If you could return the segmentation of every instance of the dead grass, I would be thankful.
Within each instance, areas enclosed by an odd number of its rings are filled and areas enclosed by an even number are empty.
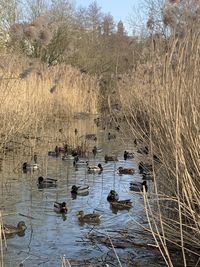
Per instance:
[[[123,114],[126,118],[132,134],[138,138],[142,138],[145,145],[149,147],[152,163],[154,164],[152,157],[154,154],[162,159],[162,165],[159,177],[155,181],[154,209],[152,209],[147,200],[146,209],[149,217],[149,221],[152,227],[152,232],[155,232],[154,237],[158,242],[162,253],[168,266],[173,266],[173,260],[170,255],[170,246],[175,244],[177,248],[180,248],[182,254],[183,266],[187,266],[187,259],[186,254],[189,250],[193,255],[199,255],[200,243],[200,142],[200,91],[199,87],[200,81],[200,39],[199,34],[194,31],[189,31],[187,35],[181,40],[176,39],[175,37],[168,41],[168,48],[165,54],[160,55],[159,51],[151,49],[149,56],[150,60],[147,64],[140,65],[131,77],[125,77],[119,82],[118,87]],[[159,49],[159,43],[156,48]]]
[[[76,69],[69,66],[59,66],[47,67],[36,62],[32,62],[28,64],[22,59],[9,56],[1,56],[1,61],[2,67],[0,71],[0,139],[1,143],[11,139],[15,136],[22,134],[31,133],[34,135],[43,127],[48,127],[48,123],[52,123],[61,118],[67,121],[68,120],[73,117],[74,113],[82,112],[97,113],[98,83],[96,77],[90,77],[86,74],[82,74]]]

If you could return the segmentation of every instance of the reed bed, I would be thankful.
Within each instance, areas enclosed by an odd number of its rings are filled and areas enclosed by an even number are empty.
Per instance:
[[[152,156],[155,155],[161,159],[159,166],[159,173],[155,178],[155,191],[150,201],[146,196],[145,200],[147,213],[153,234],[159,248],[168,266],[176,266],[172,257],[171,251],[172,247],[179,249],[182,255],[182,266],[189,266],[188,259],[188,255],[197,261],[193,264],[198,267],[200,254],[200,170],[200,64],[200,37],[198,33],[191,30],[180,40],[175,36],[168,39],[166,53],[161,53],[162,47],[158,40],[154,40],[151,51],[149,51],[148,62],[137,66],[137,70],[131,75],[124,76],[122,80],[118,83],[118,93],[120,97],[121,110],[128,123],[130,132],[137,138],[142,139],[144,145],[149,147],[150,155],[153,166],[156,166]],[[149,204],[153,200],[154,206]]]
[[[98,84],[97,79],[86,74],[82,74],[76,69],[69,66],[63,65],[48,67],[33,61],[28,63],[26,60],[8,55],[9,56],[1,56],[0,75],[0,121],[1,125],[0,130],[0,142],[3,143],[10,140],[16,140],[17,136],[29,134],[35,136],[40,133],[42,129],[47,128],[59,119],[66,121],[70,121],[76,113],[84,112],[85,113],[97,113],[98,95]]]

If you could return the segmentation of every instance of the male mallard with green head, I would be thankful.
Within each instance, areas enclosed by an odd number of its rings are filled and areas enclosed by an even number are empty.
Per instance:
[[[67,213],[67,209],[68,211],[66,204],[66,202],[58,203],[60,202],[54,202],[54,211],[58,213]]]
[[[95,172],[101,173],[103,170],[103,168],[101,164],[100,163],[96,166],[88,166],[88,173],[97,173]]]

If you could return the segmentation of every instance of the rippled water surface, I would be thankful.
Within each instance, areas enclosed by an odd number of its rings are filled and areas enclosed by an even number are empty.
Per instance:
[[[24,220],[27,226],[27,229],[24,236],[16,236],[7,240],[7,250],[4,248],[4,260],[5,266],[17,266],[20,262],[24,261],[24,266],[28,266],[32,267],[37,266],[60,266],[62,255],[71,260],[86,260],[96,257],[100,257],[108,251],[108,247],[101,244],[97,246],[87,241],[85,237],[89,232],[102,233],[108,234],[120,230],[127,229],[136,234],[134,242],[141,244],[141,247],[124,249],[118,250],[119,256],[125,257],[134,252],[137,265],[125,265],[128,266],[165,266],[162,262],[158,263],[157,258],[159,254],[156,250],[150,248],[145,244],[154,242],[142,234],[142,229],[140,225],[147,226],[147,222],[144,211],[143,198],[141,194],[129,191],[129,181],[142,181],[140,176],[136,171],[136,175],[118,175],[117,168],[121,166],[137,168],[139,160],[137,152],[135,158],[125,161],[123,159],[123,154],[124,150],[136,152],[135,147],[129,145],[129,140],[122,140],[121,134],[117,132],[117,139],[108,141],[107,136],[108,131],[104,131],[91,125],[90,121],[85,120],[84,122],[77,121],[74,127],[80,129],[77,138],[84,138],[84,133],[97,133],[97,141],[87,141],[90,153],[88,154],[90,165],[102,163],[104,170],[101,174],[88,174],[86,167],[80,167],[75,171],[72,160],[62,161],[60,157],[56,158],[47,156],[48,150],[53,149],[58,139],[55,135],[55,141],[46,145],[42,142],[37,151],[40,169],[32,173],[22,173],[21,166],[26,159],[25,155],[16,155],[12,152],[9,153],[3,163],[1,174],[1,197],[0,207],[4,216],[3,219],[5,223],[16,225],[18,221]],[[109,204],[106,199],[111,188],[117,191],[121,199],[131,198],[133,202],[133,208],[128,211],[126,210],[115,212],[111,209]],[[77,218],[76,213],[81,210],[84,210],[86,214],[95,211],[99,212],[102,216],[101,224],[94,226],[88,224],[80,225]],[[58,180],[56,188],[40,190],[37,187],[37,179],[39,175],[55,178]],[[78,196],[73,200],[70,191],[73,184],[83,185],[86,184],[90,185],[90,191],[88,196]],[[66,201],[68,208],[68,212],[65,218],[53,211],[53,205],[54,201]],[[112,162],[105,163],[104,158],[105,154],[116,154],[120,160],[116,163]],[[91,152],[94,145],[103,148],[102,152],[97,154],[95,159]],[[151,194],[152,186],[151,181],[148,181],[149,191]]]

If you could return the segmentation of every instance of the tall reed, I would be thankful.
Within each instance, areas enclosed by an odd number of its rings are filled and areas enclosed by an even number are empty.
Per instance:
[[[17,136],[29,133],[34,135],[44,127],[48,128],[49,124],[47,123],[52,123],[61,118],[67,121],[73,117],[75,113],[84,112],[97,113],[98,95],[98,84],[97,79],[86,74],[81,74],[77,69],[64,65],[48,67],[33,61],[28,64],[26,60],[12,56],[5,56],[1,55],[0,78],[0,139],[1,143],[12,139]]]
[[[155,40],[149,53],[149,60],[144,64],[140,64],[135,72],[131,76],[125,76],[118,84],[118,90],[120,97],[122,111],[127,120],[128,124],[133,135],[143,139],[144,145],[149,146],[151,158],[154,167],[153,155],[157,155],[162,162],[159,166],[160,170],[154,183],[155,191],[153,208],[150,204],[148,198],[146,198],[146,206],[150,222],[154,236],[159,245],[160,250],[168,266],[175,266],[171,253],[172,244],[179,248],[182,254],[182,266],[187,266],[187,256],[189,252],[195,258],[200,256],[200,172],[200,57],[200,37],[197,31],[189,30],[181,40],[175,36],[171,37],[166,42],[167,49],[165,53],[161,53],[163,50],[163,41]],[[199,265],[195,261],[194,266]]]

